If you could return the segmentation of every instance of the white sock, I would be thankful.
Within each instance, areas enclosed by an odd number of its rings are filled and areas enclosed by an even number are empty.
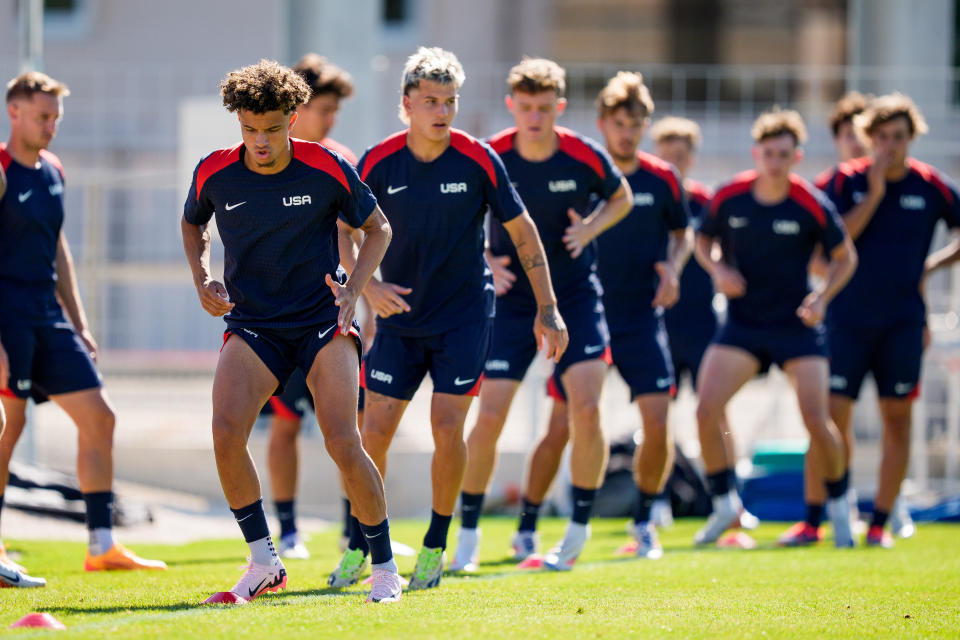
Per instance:
[[[576,540],[586,540],[588,536],[588,525],[571,521],[568,524],[566,531],[565,538]]]
[[[398,573],[398,568],[395,562],[393,557],[388,561],[383,563],[375,564],[371,564],[371,570],[386,570],[392,573]]]
[[[102,555],[115,545],[115,541],[112,528],[94,528],[89,531],[89,551],[91,555],[96,556]]]
[[[271,536],[268,535],[264,538],[252,541],[248,543],[251,554],[251,561],[257,564],[270,566],[279,563],[279,558],[276,552]]]

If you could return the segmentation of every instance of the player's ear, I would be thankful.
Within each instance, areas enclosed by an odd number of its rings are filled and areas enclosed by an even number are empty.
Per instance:
[[[760,149],[758,145],[754,144],[751,148],[751,155],[755,163],[759,162],[760,156]]]
[[[603,117],[599,115],[596,119],[596,123],[597,129],[603,132]]]
[[[566,98],[559,98],[557,101],[557,114],[560,115],[564,112],[567,105],[567,101]]]
[[[288,129],[293,129],[294,125],[298,118],[298,111],[294,110],[290,115],[290,118],[288,124]]]
[[[797,146],[794,152],[793,164],[799,164],[802,160],[804,156],[804,151],[803,147]]]
[[[507,94],[504,99],[505,104],[508,110],[513,114],[514,108],[514,102],[511,94]]]

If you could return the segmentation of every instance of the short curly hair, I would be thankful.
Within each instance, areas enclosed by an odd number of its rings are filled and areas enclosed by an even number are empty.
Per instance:
[[[511,94],[519,93],[534,94],[546,91],[555,91],[558,98],[564,98],[566,87],[566,72],[559,64],[550,59],[524,57],[521,62],[510,69],[507,80],[507,84]]]
[[[840,128],[843,124],[848,122],[852,123],[854,118],[865,110],[868,104],[869,97],[857,91],[850,91],[838,100],[829,119],[829,123],[832,134],[834,138],[838,137]]]
[[[765,140],[783,135],[790,135],[794,140],[795,145],[803,145],[808,139],[806,126],[801,115],[796,110],[784,110],[774,106],[772,110],[763,113],[757,118],[752,127],[751,132],[754,142],[759,143]]]
[[[311,96],[310,88],[301,76],[291,69],[271,60],[262,59],[259,63],[230,72],[221,82],[220,91],[224,105],[231,113],[242,110],[260,114],[275,111],[281,111],[286,114],[292,113],[298,105],[308,102]]]
[[[612,114],[621,108],[626,109],[630,116],[638,118],[646,118],[654,112],[654,102],[640,72],[620,71],[614,77],[610,78],[597,97],[595,105],[601,118]]]
[[[351,75],[325,58],[315,53],[308,53],[296,63],[293,68],[306,82],[311,90],[311,97],[328,94],[333,95],[340,99],[350,98],[354,91],[354,85]]]
[[[854,125],[857,131],[867,139],[872,135],[878,127],[898,118],[902,118],[907,122],[911,138],[928,133],[929,128],[922,114],[912,99],[908,96],[898,92],[880,96],[872,100],[863,112],[854,117]]]

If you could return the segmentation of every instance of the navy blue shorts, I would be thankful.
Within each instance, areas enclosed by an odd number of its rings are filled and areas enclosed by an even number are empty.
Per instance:
[[[493,323],[491,318],[454,328],[442,334],[423,337],[404,336],[381,327],[364,363],[361,383],[368,391],[403,400],[411,400],[427,372],[432,378],[434,393],[477,396],[483,372],[483,365],[489,350]]]
[[[922,362],[924,325],[912,322],[889,327],[874,328],[827,326],[832,358],[830,379],[831,393],[857,399],[864,378],[868,372],[872,373],[878,388],[878,396],[886,398],[914,398],[918,396]]]
[[[497,315],[494,320],[493,341],[484,370],[485,378],[522,380],[534,357],[538,347],[533,331],[536,309],[519,310],[510,305],[497,304]],[[610,363],[610,339],[602,302],[597,294],[591,290],[559,305],[558,309],[568,329],[569,345],[556,366],[560,376],[572,365],[586,360],[602,359]]]
[[[8,356],[10,368],[9,387],[0,391],[4,395],[25,399],[32,397],[40,403],[51,396],[102,387],[103,381],[87,349],[70,325],[59,324],[52,326],[5,326],[0,329],[0,339]]]
[[[312,366],[318,352],[340,333],[334,320],[315,325],[293,328],[280,328],[248,327],[232,328],[224,332],[224,345],[231,335],[240,338],[249,345],[260,359],[278,380],[278,385],[273,395],[278,397],[284,393],[286,384],[298,367],[303,371],[309,371]],[[348,335],[354,339],[358,352],[358,366],[363,353],[358,324],[354,321]]]
[[[829,358],[829,352],[825,327],[821,325],[815,328],[806,327],[799,320],[781,325],[767,326],[745,326],[729,319],[720,326],[712,343],[736,347],[748,352],[759,361],[761,370],[767,370],[772,363],[782,368],[786,362],[796,358],[815,356]]]
[[[666,332],[661,314],[650,313],[635,320],[635,331],[611,334],[610,349],[613,364],[629,387],[632,401],[641,395],[657,393],[669,393],[672,397],[676,392],[676,382]],[[550,397],[566,401],[566,395],[561,379],[562,372],[557,369],[548,381],[547,393]]]
[[[716,333],[717,326],[715,321],[708,324],[684,326],[668,326],[669,349],[673,363],[674,371],[678,383],[684,373],[689,372],[692,383],[695,389],[700,365],[706,350]]]
[[[282,394],[271,397],[269,401],[261,410],[261,415],[275,415],[280,418],[291,420],[300,420],[306,413],[314,411],[313,399],[306,383],[306,377],[301,369],[297,368],[285,383]]]

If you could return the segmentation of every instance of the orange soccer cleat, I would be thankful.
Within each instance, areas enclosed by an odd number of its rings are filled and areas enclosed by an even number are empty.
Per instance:
[[[141,558],[122,545],[118,543],[112,546],[106,553],[94,556],[87,552],[84,567],[85,571],[124,570],[166,570],[167,566],[165,562],[157,560],[150,560]]]

